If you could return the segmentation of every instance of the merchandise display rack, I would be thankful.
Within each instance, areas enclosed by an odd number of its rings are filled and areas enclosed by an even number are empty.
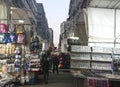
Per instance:
[[[110,74],[110,76],[113,71],[113,48],[101,47],[97,47],[93,46],[93,47],[88,46],[72,45],[71,46],[71,51],[70,49],[71,55],[71,72],[75,78],[75,87],[78,87],[80,85],[83,87],[97,87],[97,83],[95,82],[101,83],[102,83],[102,82],[106,84],[107,85],[103,86],[102,85],[99,87],[109,87],[109,78],[105,77],[106,74]],[[84,81],[80,84],[77,83],[79,82],[81,82],[79,81]],[[90,82],[93,81],[92,83],[94,84],[91,84]]]
[[[25,48],[24,50],[25,44],[25,31],[21,32],[20,31],[22,28],[20,29],[20,26],[19,28],[17,27],[18,25],[2,23],[0,23],[0,27],[1,26],[5,27],[3,28],[3,32],[1,27],[1,33],[0,31],[1,37],[0,42],[1,40],[0,46],[2,51],[0,51],[0,61],[4,61],[5,62],[1,62],[0,67],[0,72],[3,72],[3,71],[2,66],[5,65],[7,66],[5,67],[6,69],[4,72],[5,73],[7,73],[11,75],[12,77],[2,77],[0,85],[3,85],[1,84],[5,85],[5,87],[9,86],[13,87],[15,85],[12,85],[16,82],[14,81],[13,83],[13,79],[9,79],[11,78],[19,74],[20,75],[22,76],[22,69],[21,69],[23,65],[24,55],[25,53],[24,52]],[[18,36],[21,35],[24,34],[24,36],[23,37],[19,36],[21,37]],[[17,30],[18,28],[19,30],[19,32],[17,32]],[[24,24],[21,25],[20,23],[21,26],[24,26]],[[13,26],[10,28],[11,25]],[[12,31],[10,31],[11,28]],[[7,36],[4,36],[5,35]]]
[[[72,70],[77,69],[75,68],[80,69],[90,69],[90,62],[91,60],[90,55],[91,51],[90,47],[84,46],[75,45],[71,45],[71,66]]]
[[[112,48],[100,47],[95,47],[83,46],[75,45],[71,45],[71,70],[75,70],[77,69],[82,70],[86,69],[85,70],[87,69],[91,71],[97,71],[95,72],[101,71],[99,72],[104,71],[102,72],[106,71],[109,71],[111,74],[112,70],[112,50],[113,52]]]
[[[10,74],[14,79],[15,77],[14,81],[8,77],[7,79],[4,77],[0,77],[0,87],[3,83],[4,87],[12,87],[12,85],[7,84],[9,83],[14,82],[20,85],[21,83],[22,85],[24,84],[30,80],[29,72],[28,71],[30,67],[29,62],[29,58],[25,57],[25,56],[28,52],[30,55],[30,48],[29,50],[30,41],[27,40],[30,39],[30,34],[29,30],[31,26],[35,28],[34,25],[29,19],[28,15],[27,15],[24,17],[22,17],[22,12],[26,11],[26,9],[25,9],[20,8],[19,10],[17,6],[13,7],[16,8],[18,12],[17,12],[18,14],[17,15],[15,10],[11,8],[14,6],[10,4],[12,3],[4,2],[4,0],[0,3],[1,4],[2,4],[4,8],[1,8],[3,13],[1,15],[0,22],[0,72],[2,73],[2,67],[4,64],[8,65],[8,72],[6,69],[6,73]],[[11,33],[14,34],[16,34],[17,41],[14,42],[15,41],[10,42],[6,42],[5,43],[6,38],[3,39],[4,36],[8,37]],[[23,25],[25,30],[24,32],[19,32],[21,26],[18,28],[19,25]],[[20,53],[18,53],[18,49],[15,53],[15,51],[18,46],[20,49]],[[9,31],[9,25],[15,25],[13,28],[13,26],[11,27],[11,31]],[[3,64],[3,62],[1,62],[2,59],[2,61],[7,60],[7,62]],[[23,20],[23,22],[19,22],[19,20]],[[11,36],[12,41],[13,40],[13,36]],[[18,41],[19,40],[23,40],[23,42]],[[16,29],[18,29],[18,32],[16,32]],[[19,11],[20,9],[20,13],[18,13]],[[5,41],[3,42],[1,42],[1,41]],[[3,78],[4,80],[4,81],[2,80]],[[8,78],[9,80],[9,81],[7,80]],[[2,28],[5,27],[7,28]],[[2,34],[1,32],[2,30]],[[7,31],[4,31],[5,30]],[[26,38],[23,38],[24,37]],[[11,46],[12,45],[14,46]],[[7,69],[7,66],[6,67]]]

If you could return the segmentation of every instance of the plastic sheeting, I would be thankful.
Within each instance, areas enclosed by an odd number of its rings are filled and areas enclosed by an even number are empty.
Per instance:
[[[92,45],[103,46],[103,45],[108,47],[108,46],[112,47],[114,46],[115,38],[116,37],[120,34],[120,10],[111,9],[97,8],[90,8],[89,6],[88,11],[88,20],[89,36],[89,42],[103,42],[101,43],[93,43],[88,45]]]

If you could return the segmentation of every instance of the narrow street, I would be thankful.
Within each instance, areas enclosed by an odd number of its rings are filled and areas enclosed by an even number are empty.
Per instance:
[[[37,87],[74,87],[73,84],[73,78],[70,72],[60,72],[60,74],[59,75],[51,73],[50,74],[48,84],[45,84],[43,81],[43,77],[41,74],[39,82],[35,85],[30,85],[20,86],[23,87],[34,87],[32,86]]]

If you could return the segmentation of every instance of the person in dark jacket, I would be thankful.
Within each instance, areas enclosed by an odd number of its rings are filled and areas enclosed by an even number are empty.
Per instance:
[[[59,73],[58,66],[59,64],[59,60],[57,56],[58,55],[53,55],[52,57],[53,69],[53,74],[56,70],[57,72],[58,75]]]
[[[47,56],[47,54],[43,54],[42,56],[41,65],[42,63],[42,68],[44,76],[44,81],[47,85],[48,82],[49,72],[49,60]]]

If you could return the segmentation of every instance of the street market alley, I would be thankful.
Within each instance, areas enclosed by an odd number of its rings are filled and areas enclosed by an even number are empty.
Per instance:
[[[59,75],[51,73],[50,72],[48,84],[45,84],[43,81],[43,77],[41,74],[39,82],[35,85],[30,85],[20,86],[23,87],[74,87],[73,84],[73,78],[70,72],[60,72],[60,74]]]

